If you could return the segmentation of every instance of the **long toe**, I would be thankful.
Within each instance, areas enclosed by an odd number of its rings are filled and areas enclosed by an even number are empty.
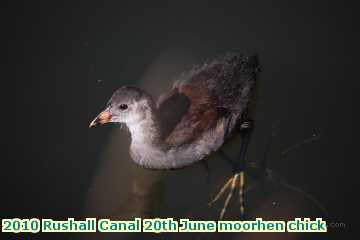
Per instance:
[[[239,176],[239,173],[236,174],[232,177],[231,186],[230,190],[227,196],[223,207],[220,213],[220,215],[219,219],[222,220],[226,212],[228,206],[233,194],[236,187],[237,180]]]
[[[223,186],[218,193],[214,198],[214,199],[207,204],[210,206],[218,200],[225,192],[231,185],[234,177],[233,175],[232,177],[228,179],[228,180]]]
[[[235,190],[238,183],[241,186],[239,194],[242,199],[240,199],[240,206],[243,206],[243,177],[245,176],[242,176],[240,171],[240,173],[237,173],[231,177],[229,179],[220,190],[213,200],[209,202],[209,206],[210,206],[221,198],[229,188],[229,191],[226,197],[223,208],[221,210],[219,218],[221,220],[224,216],[226,212],[228,206]],[[243,212],[242,208],[239,209]]]

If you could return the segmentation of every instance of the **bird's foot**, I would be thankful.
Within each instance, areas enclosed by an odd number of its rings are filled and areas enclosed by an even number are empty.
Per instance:
[[[240,171],[232,176],[225,184],[220,190],[213,200],[209,202],[209,206],[210,206],[218,200],[222,196],[223,196],[227,189],[230,189],[228,194],[225,200],[224,205],[220,213],[220,215],[219,219],[222,220],[226,212],[226,211],[237,185],[239,185],[239,196],[240,210],[241,218],[243,218],[244,214],[244,176],[244,171]]]

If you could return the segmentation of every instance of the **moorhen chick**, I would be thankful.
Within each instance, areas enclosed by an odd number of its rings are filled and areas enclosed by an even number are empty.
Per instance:
[[[220,215],[220,220],[224,215],[237,183],[240,185],[240,208],[242,216],[244,212],[243,192],[244,180],[245,156],[253,123],[249,118],[250,105],[253,101],[257,73],[259,69],[257,55],[229,55],[211,60],[200,66],[194,68],[175,82],[171,90],[160,96],[156,102],[148,93],[136,87],[130,86],[124,86],[115,91],[102,112],[90,123],[90,127],[110,122],[123,124],[127,126],[131,134],[130,156],[136,163],[144,168],[157,169],[177,169],[185,167],[204,159],[208,155],[217,150],[232,136],[239,131],[242,136],[239,157],[236,161],[230,161],[234,170],[234,174],[224,186],[212,202],[216,201],[229,187],[230,191]]]

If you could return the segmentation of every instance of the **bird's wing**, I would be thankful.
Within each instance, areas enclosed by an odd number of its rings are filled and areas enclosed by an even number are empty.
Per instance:
[[[239,121],[243,118],[247,111],[249,103],[255,84],[255,78],[258,67],[257,59],[255,55],[251,57],[240,55],[238,56],[232,56],[216,59],[192,70],[185,76],[174,84],[173,89],[168,93],[160,98],[158,102],[158,109],[163,123],[168,126],[164,139],[169,146],[178,146],[199,139],[205,133],[214,129],[221,118],[226,122],[226,133],[215,136],[221,140],[225,137],[229,136]]]
[[[157,116],[160,120],[162,136],[164,140],[173,132],[177,124],[181,121],[183,117],[188,111],[190,106],[190,102],[188,98],[184,94],[180,93],[177,88],[173,88],[172,90],[160,96],[157,102]]]
[[[214,126],[219,117],[219,111],[213,105],[210,94],[207,90],[207,88],[202,88],[199,86],[188,84],[180,88],[175,86],[170,92],[160,97],[157,103],[159,117],[162,125],[163,135],[166,144],[171,147],[179,146],[183,144],[192,142],[203,134],[207,130]]]

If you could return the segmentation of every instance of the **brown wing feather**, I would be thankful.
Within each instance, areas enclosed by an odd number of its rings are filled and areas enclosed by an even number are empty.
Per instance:
[[[169,117],[171,115],[176,115],[170,127],[165,127],[167,130],[163,137],[166,143],[170,146],[177,146],[191,142],[202,136],[202,134],[211,129],[215,129],[220,119],[224,119],[225,126],[223,127],[224,133],[216,136],[221,140],[230,135],[238,122],[243,118],[247,110],[255,84],[255,78],[258,71],[258,64],[256,55],[251,56],[237,55],[216,59],[211,62],[193,70],[184,78],[174,84],[173,88],[170,92],[159,99],[159,112],[167,112]],[[162,114],[162,123],[170,124],[165,114]],[[186,98],[188,105],[184,104]]]
[[[218,113],[214,105],[211,97],[209,93],[206,88],[198,88],[193,86],[189,84],[180,90],[176,88],[177,94],[182,94],[187,97],[190,102],[190,105],[187,111],[176,124],[171,132],[164,138],[166,143],[170,146],[178,146],[192,141],[199,137],[203,133],[214,125],[218,119]],[[178,108],[172,108],[172,111],[178,111]]]
[[[165,139],[169,136],[176,126],[181,121],[184,116],[189,111],[190,101],[187,96],[179,92],[177,88],[173,88],[172,90],[160,96],[157,102],[157,114],[160,121],[161,127],[162,138]]]

